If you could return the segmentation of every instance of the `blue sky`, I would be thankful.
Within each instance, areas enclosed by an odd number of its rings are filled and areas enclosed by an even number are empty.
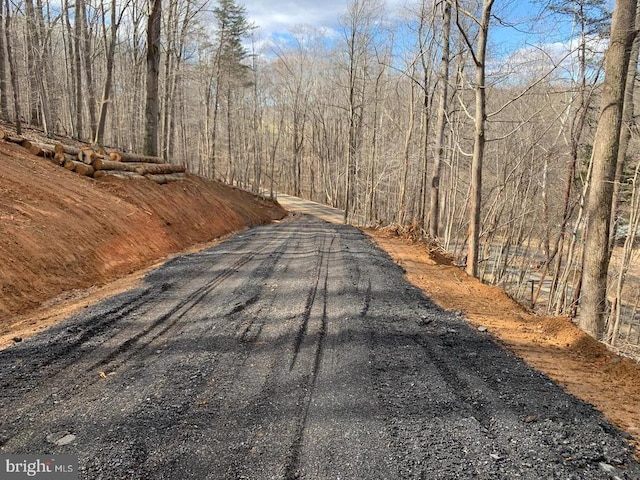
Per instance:
[[[336,27],[339,17],[347,11],[347,1],[341,0],[239,0],[245,5],[250,20],[260,27],[261,31],[268,37],[274,34],[281,34],[300,24],[306,24],[318,27]],[[390,9],[396,9],[401,4],[406,0],[391,0],[386,3]]]
[[[572,33],[569,23],[558,23],[557,19],[543,18],[536,22],[530,22],[540,13],[540,1],[530,0],[496,0],[493,9],[494,15],[501,20],[504,25],[496,21],[490,34],[491,48],[494,56],[500,57],[528,46],[566,42]],[[330,30],[337,27],[340,16],[346,12],[347,0],[240,0],[240,3],[245,5],[249,19],[259,27],[258,37],[264,39],[281,37],[298,25],[309,25]],[[415,5],[417,1],[405,0],[387,0],[385,4],[390,16],[402,15],[411,4]],[[613,0],[609,1],[613,6]]]

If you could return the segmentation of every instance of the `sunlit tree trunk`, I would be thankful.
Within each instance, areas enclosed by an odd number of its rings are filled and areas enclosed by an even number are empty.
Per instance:
[[[611,226],[609,240],[609,254],[611,255],[615,241],[618,224],[617,218],[620,189],[620,184],[626,163],[626,158],[631,137],[631,130],[635,124],[634,111],[634,96],[638,65],[638,56],[640,52],[640,35],[636,35],[633,42],[630,55],[629,65],[627,73],[625,89],[625,96],[622,115],[622,123],[620,137],[620,142],[617,156],[615,178],[611,208]],[[637,30],[640,26],[640,9],[636,10],[635,27]]]
[[[471,51],[475,67],[475,83],[474,87],[475,93],[474,145],[471,169],[471,192],[469,208],[468,245],[466,271],[471,276],[477,276],[479,244],[480,221],[482,194],[482,167],[486,139],[485,135],[486,113],[485,66],[490,17],[494,0],[483,0],[481,16],[478,22],[478,32],[477,47],[475,53],[464,29],[459,29]],[[457,6],[458,12],[461,7]]]
[[[609,262],[609,233],[613,184],[619,145],[622,114],[627,72],[629,63],[631,46],[635,34],[634,29],[636,9],[636,0],[617,0],[613,14],[610,43],[607,51],[605,63],[605,74],[598,125],[594,141],[593,158],[593,169],[587,207],[588,222],[583,273],[582,300],[578,325],[586,332],[598,339],[602,337],[605,325],[607,278]]]

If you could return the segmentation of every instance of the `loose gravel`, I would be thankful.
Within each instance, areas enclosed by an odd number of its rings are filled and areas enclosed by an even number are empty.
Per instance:
[[[402,269],[355,228],[327,223],[310,216],[300,216],[291,221],[252,229],[204,252],[178,257],[148,275],[143,286],[105,301],[39,335],[0,352],[0,453],[77,454],[82,479],[467,479],[640,479],[640,465],[634,461],[625,437],[590,406],[572,396],[496,344],[489,333],[470,328],[460,316],[440,309],[404,279]]]

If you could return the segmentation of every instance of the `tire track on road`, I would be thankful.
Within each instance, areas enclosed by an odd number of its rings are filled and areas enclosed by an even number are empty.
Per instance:
[[[308,323],[317,294],[320,278],[324,278],[321,290],[322,298],[322,304],[320,318],[320,323],[317,335],[316,345],[310,377],[307,381],[306,394],[302,405],[293,443],[290,447],[289,455],[286,461],[284,475],[284,480],[294,480],[299,478],[300,464],[300,458],[303,446],[305,432],[307,426],[310,409],[323,356],[326,336],[328,325],[327,310],[329,275],[329,266],[334,242],[336,237],[334,233],[327,248],[327,240],[324,236],[318,263],[318,273],[312,296],[312,301],[305,312],[304,335],[306,335]],[[296,338],[296,357],[298,352],[301,341]]]
[[[121,357],[116,364],[109,365],[114,370],[144,349],[150,344],[166,334],[196,306],[217,287],[230,277],[236,274],[238,269],[246,265],[259,255],[268,250],[272,246],[268,243],[258,249],[245,254],[201,287],[194,291],[168,311],[157,318],[144,329],[128,339],[112,352],[104,358],[90,366],[87,371],[102,367],[113,362],[117,357]],[[241,311],[247,306],[247,302],[255,302],[256,296],[245,303],[234,305],[227,314],[232,315]],[[146,341],[140,343],[141,339],[153,333]]]
[[[31,452],[79,455],[81,480],[106,479],[115,480],[342,479],[561,478],[602,479],[606,478],[637,479],[640,471],[618,433],[591,410],[496,346],[489,336],[468,328],[458,315],[442,311],[404,281],[401,269],[352,227],[325,224],[310,217],[299,217],[286,224],[261,228],[231,239],[210,251],[178,258],[147,276],[149,289],[111,299],[95,311],[84,313],[65,325],[89,329],[92,318],[103,322],[96,333],[59,331],[51,340],[44,333],[0,356],[2,373],[15,382],[14,394],[44,377],[28,373],[49,359],[45,346],[55,341],[54,351],[84,335],[81,347],[68,358],[62,355],[49,371],[70,382],[60,403],[51,394],[53,387],[44,383],[20,400],[0,392],[0,445],[4,454]],[[64,430],[77,436],[70,445],[52,445],[46,436]],[[99,377],[89,366],[103,362],[98,368],[118,367],[112,376]],[[142,291],[153,297],[164,305],[149,306],[137,297]],[[523,415],[534,414],[529,424]],[[113,317],[100,319],[101,311]]]
[[[66,358],[66,362],[56,365],[52,364],[47,366],[49,370],[56,367],[56,373],[47,372],[47,382],[42,382],[37,396],[32,396],[29,408],[30,412],[43,411],[48,410],[53,402],[65,402],[80,391],[88,393],[106,381],[98,374],[98,370],[112,372],[119,369],[133,358],[140,358],[140,353],[152,343],[167,335],[171,329],[219,285],[223,283],[239,269],[266,251],[273,249],[273,257],[266,260],[275,263],[286,249],[286,244],[291,238],[274,250],[273,246],[280,240],[276,238],[269,242],[261,242],[257,248],[246,249],[241,258],[236,259],[221,272],[205,284],[182,299],[168,311],[159,316],[149,324],[145,323],[144,328],[128,338],[97,361],[83,366],[86,361],[93,360],[101,345],[124,334],[130,334],[135,325],[131,321],[122,329],[115,329],[96,347],[82,351],[82,346],[92,341],[102,332],[135,314],[143,320],[155,307],[153,301],[174,290],[171,282],[161,281],[158,286],[153,285],[141,291],[137,290],[134,299],[127,294],[121,295],[115,298],[124,298],[125,302],[117,304],[104,312],[88,316],[79,327],[71,323],[70,329],[82,328],[85,324],[89,327],[84,329],[72,348],[65,351],[73,353],[67,357],[53,351],[55,358]],[[23,387],[14,395],[9,395],[6,388],[2,396],[7,402],[13,398],[18,400],[26,394]],[[12,419],[12,430],[19,431],[26,429],[20,417]],[[237,305],[228,306],[229,310],[223,317],[236,315],[243,310]],[[2,436],[1,440],[4,445],[12,439],[14,435]],[[70,365],[74,365],[74,369],[67,369]],[[212,267],[205,267],[209,272]],[[238,249],[245,244],[241,242]],[[252,242],[256,240],[252,235]]]
[[[224,338],[226,342],[233,341],[236,348],[217,354],[199,368],[203,374],[198,384],[188,386],[195,392],[195,398],[184,404],[180,411],[176,411],[174,419],[164,419],[163,433],[164,445],[172,445],[171,451],[179,451],[185,443],[192,442],[194,433],[200,435],[209,430],[212,421],[229,423],[223,431],[210,432],[204,442],[210,442],[219,435],[225,435],[233,458],[224,460],[225,454],[219,460],[228,462],[224,468],[227,478],[238,478],[239,466],[232,459],[247,449],[250,442],[237,437],[243,433],[235,431],[238,418],[243,418],[247,414],[242,410],[260,401],[251,397],[251,387],[241,381],[248,369],[256,377],[258,372],[247,362],[255,363],[252,357],[270,347],[261,343],[256,337],[262,330],[261,312],[274,308],[277,303],[277,291],[269,287],[268,280],[275,274],[287,269],[292,257],[288,255],[292,245],[300,242],[289,229],[282,229],[272,238],[270,254],[248,275],[241,286],[243,294],[249,297],[248,302],[242,302],[242,309],[238,303],[232,304],[227,312],[220,315],[220,321],[210,323],[207,328],[198,333],[197,337],[204,340],[197,342],[206,344],[215,338]],[[155,457],[153,450],[136,469],[152,476],[159,463],[167,460]],[[176,479],[186,474],[182,456],[177,456],[168,467]],[[238,390],[248,397],[239,402],[223,403],[222,399],[235,398]],[[145,415],[144,409],[129,413],[134,418]],[[188,471],[201,467],[190,465]],[[258,322],[258,327],[254,329],[254,322]],[[211,298],[205,304],[211,303]]]

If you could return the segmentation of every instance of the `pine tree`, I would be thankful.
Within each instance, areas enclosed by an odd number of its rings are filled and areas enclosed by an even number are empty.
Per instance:
[[[226,106],[227,122],[227,134],[230,140],[232,129],[231,109],[233,101],[233,92],[235,88],[243,83],[247,76],[248,68],[244,63],[248,54],[243,44],[243,40],[252,28],[246,17],[246,10],[244,6],[238,4],[233,0],[219,0],[219,5],[213,9],[217,24],[217,47],[214,60],[214,74],[215,88],[212,123],[211,162],[211,172],[214,176],[216,172],[218,133],[220,105],[223,100]],[[227,153],[229,165],[227,173],[228,181],[233,181],[231,143],[229,140]]]
[[[560,15],[570,17],[577,31],[579,43],[577,47],[578,58],[580,67],[580,78],[583,85],[586,83],[587,71],[591,63],[591,52],[589,46],[591,40],[608,36],[611,19],[611,15],[608,9],[608,0],[551,0],[548,6],[549,10]]]

